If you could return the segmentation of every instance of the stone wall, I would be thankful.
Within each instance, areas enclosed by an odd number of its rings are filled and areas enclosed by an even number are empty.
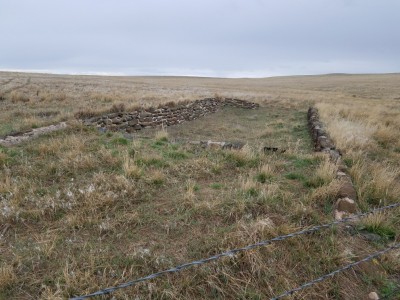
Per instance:
[[[169,126],[196,119],[210,113],[213,113],[226,106],[230,106],[247,109],[255,109],[260,106],[256,103],[250,102],[243,100],[228,98],[222,99],[222,100],[214,98],[205,98],[207,99],[198,100],[182,105],[177,105],[173,107],[165,106],[157,108],[148,108],[130,112],[110,113],[99,117],[95,117],[83,120],[85,125],[95,126],[109,130],[116,131],[125,131],[129,133],[146,128],[150,128],[160,126]]]
[[[53,125],[37,128],[24,132],[9,135],[3,138],[0,138],[0,145],[5,146],[12,146],[32,139],[44,134],[55,131],[64,129],[68,126],[65,122],[61,122],[61,123]]]
[[[346,165],[343,162],[340,151],[336,147],[333,141],[328,134],[319,118],[318,110],[311,106],[308,111],[308,124],[313,141],[315,150],[326,153],[329,155],[331,161],[338,165],[337,177],[340,181],[340,187],[337,195],[337,200],[335,204],[335,219],[341,219],[345,216],[351,214],[356,213],[358,209],[356,203],[357,197],[357,193],[352,182],[351,178],[348,174]]]

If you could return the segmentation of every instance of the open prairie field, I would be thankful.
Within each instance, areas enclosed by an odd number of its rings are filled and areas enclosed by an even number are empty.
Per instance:
[[[346,170],[354,185],[356,214],[400,202],[400,75],[339,75],[282,77],[259,79],[231,79],[176,77],[112,77],[51,75],[0,72],[0,137],[66,121],[67,127],[15,145],[0,147],[0,299],[61,299],[88,294],[188,262],[205,258],[230,250],[333,221],[341,182],[337,175],[341,166],[322,152],[315,152],[307,123],[308,106],[316,107],[326,130],[340,151]],[[162,276],[114,292],[103,299],[269,299],[384,249],[400,243],[400,208],[396,208],[348,222],[227,256],[215,261]],[[368,299],[368,293],[375,292],[383,299],[400,299],[400,250],[396,248],[283,299]],[[78,118],[125,112],[196,100],[210,97],[242,99],[260,104],[258,109],[245,109],[227,106],[197,119],[169,127],[143,129],[132,133],[104,130],[84,125]],[[242,145],[236,149],[226,149],[216,144],[198,141],[211,141]]]

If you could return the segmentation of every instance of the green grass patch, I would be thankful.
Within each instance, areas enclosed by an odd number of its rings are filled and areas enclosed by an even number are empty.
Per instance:
[[[184,152],[180,151],[169,151],[165,153],[165,156],[169,158],[177,160],[186,159],[188,158],[188,154]]]
[[[257,188],[253,187],[250,187],[252,188],[247,188],[249,189],[245,190],[245,196],[248,197],[255,197],[259,195],[259,190]]]
[[[343,161],[347,167],[351,168],[352,167],[354,163],[353,159],[349,158],[344,158]]]
[[[124,145],[124,146],[129,144],[129,140],[123,137],[116,137],[118,138],[114,138],[112,141],[112,144],[117,145]]]
[[[266,182],[271,180],[272,178],[272,176],[268,174],[261,172],[262,173],[258,173],[255,177],[255,180],[258,182],[262,183],[266,183]]]
[[[315,176],[312,177],[312,178],[304,180],[304,186],[308,188],[316,188],[320,187],[324,185],[324,180],[322,178]]]
[[[380,296],[382,296],[382,299],[400,299],[400,284],[390,281],[386,280],[382,285],[382,287],[380,290]]]
[[[223,188],[223,185],[219,183],[213,183],[209,186],[214,189],[219,190]]]
[[[287,173],[285,176],[285,178],[292,180],[305,180],[305,179],[304,175],[298,173],[290,172],[292,173]]]
[[[382,224],[367,224],[360,227],[359,228],[359,229],[364,230],[368,232],[376,234],[380,236],[384,239],[386,240],[390,240],[394,239],[396,235],[396,231],[390,226]]]
[[[168,162],[167,162],[164,160],[156,158],[148,158],[150,159],[142,158],[138,158],[136,161],[137,165],[140,166],[153,166],[157,168],[164,168],[169,166]]]
[[[245,154],[241,152],[237,151],[230,151],[225,154],[225,160],[228,164],[228,165],[236,167],[255,167],[259,165],[260,159],[259,157],[249,157]]]
[[[318,161],[316,159],[306,158],[296,158],[293,163],[293,165],[297,168],[304,168],[309,167],[315,165]]]
[[[159,139],[161,140],[158,140],[151,144],[151,147],[155,149],[159,149],[163,146],[166,145],[167,141],[168,140]]]

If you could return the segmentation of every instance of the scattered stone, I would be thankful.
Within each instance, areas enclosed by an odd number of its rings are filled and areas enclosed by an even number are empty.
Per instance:
[[[7,146],[11,146],[31,139],[39,136],[43,134],[63,129],[67,127],[67,125],[65,122],[61,122],[61,123],[44,127],[33,129],[30,131],[23,133],[8,136],[3,139],[0,139],[0,145]]]
[[[355,189],[351,181],[351,178],[349,177],[344,177],[342,181],[341,186],[338,192],[338,198],[344,198],[357,199],[357,194]]]
[[[382,241],[382,237],[379,235],[374,233],[366,232],[360,232],[360,233],[365,239],[370,241],[373,242],[378,242]]]
[[[278,152],[279,149],[279,153],[283,153],[286,152],[286,149],[280,149],[276,147],[263,147],[263,151],[264,153],[273,152]]]
[[[238,150],[242,149],[245,144],[246,143],[240,142],[218,142],[209,140],[207,141],[189,141],[190,144],[194,145],[198,145],[202,147],[203,148],[220,149],[227,150],[231,150],[233,149]]]
[[[128,124],[129,126],[133,126],[138,124],[139,122],[139,120],[138,119],[134,119],[128,122]]]
[[[347,198],[341,198],[337,200],[336,205],[335,205],[337,210],[340,212],[345,212],[351,214],[353,214],[357,212],[357,206],[354,200],[346,197]]]
[[[378,300],[380,299],[377,293],[375,292],[370,292],[368,295],[368,299],[373,300]]]
[[[338,192],[337,197],[338,199],[335,205],[336,208],[334,212],[335,219],[339,220],[357,211],[357,206],[354,200],[357,200],[357,193],[352,183],[351,177],[346,174],[347,168],[341,159],[342,153],[341,151],[337,149],[334,143],[324,129],[321,121],[320,123],[318,111],[315,107],[310,107],[307,114],[309,128],[314,142],[315,151],[324,152],[329,156],[331,162],[335,163],[338,167],[337,177],[341,182],[341,186]]]

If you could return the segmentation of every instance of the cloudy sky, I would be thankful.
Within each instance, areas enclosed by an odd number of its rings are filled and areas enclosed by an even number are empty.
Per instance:
[[[142,75],[187,75],[233,77],[257,77],[281,75],[335,73],[373,73],[400,72],[400,0],[192,0],[23,0],[0,0],[0,70],[32,70],[61,73],[92,73]]]

